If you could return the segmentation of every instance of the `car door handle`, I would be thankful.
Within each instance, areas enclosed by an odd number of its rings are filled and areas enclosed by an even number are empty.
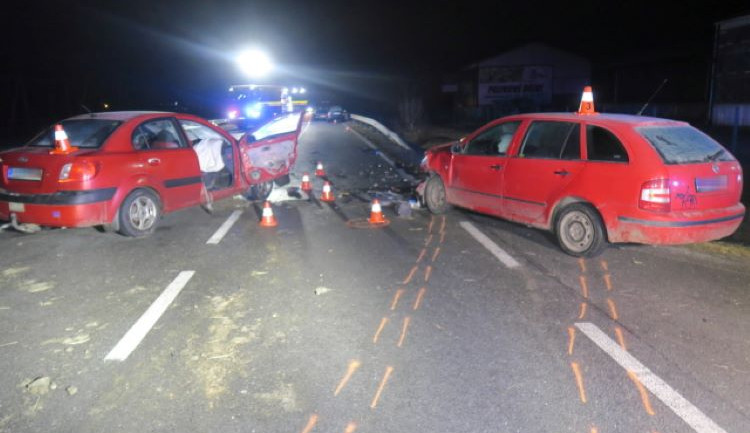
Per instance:
[[[489,168],[496,171],[500,170],[502,167],[502,165],[498,164],[493,164],[495,165],[490,165]]]
[[[148,162],[148,164],[152,166],[156,166],[160,165],[160,161],[161,162],[159,158],[149,158],[147,162]]]
[[[554,174],[562,176],[568,176],[566,175],[571,174],[566,170],[557,170],[559,171],[554,171]]]

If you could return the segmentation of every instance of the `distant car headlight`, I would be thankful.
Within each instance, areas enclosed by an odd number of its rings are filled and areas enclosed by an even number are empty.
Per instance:
[[[308,113],[313,113],[314,111],[315,110],[311,107],[307,107],[305,111]]]

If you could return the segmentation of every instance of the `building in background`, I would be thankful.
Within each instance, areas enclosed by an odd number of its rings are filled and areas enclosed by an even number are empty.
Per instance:
[[[713,62],[711,70],[711,88],[709,100],[709,116],[713,125],[729,125],[750,126],[750,15],[745,15],[716,23],[716,31]]]
[[[530,43],[468,66],[458,73],[445,79],[441,90],[450,98],[454,109],[469,117],[487,118],[520,112],[565,110],[570,111],[576,108],[580,98],[580,92],[584,85],[590,84],[591,74],[591,66],[589,61],[575,54],[538,43]]]

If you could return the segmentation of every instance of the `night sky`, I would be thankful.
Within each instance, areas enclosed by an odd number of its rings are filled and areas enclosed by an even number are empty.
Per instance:
[[[542,42],[588,57],[596,66],[645,50],[686,50],[702,60],[710,57],[715,21],[750,12],[747,1],[661,3],[652,1],[602,2],[576,1],[566,2],[502,1],[486,2],[432,1],[240,1],[155,1],[132,0],[99,2],[74,1],[14,2],[13,8],[4,3],[3,46],[9,55],[3,56],[1,100],[4,131],[8,132],[9,116],[16,123],[29,124],[44,118],[57,118],[80,112],[82,103],[97,111],[105,101],[115,108],[162,108],[176,99],[196,112],[206,112],[216,94],[231,84],[245,81],[231,60],[243,47],[258,46],[269,52],[279,66],[275,81],[306,84],[320,93],[371,101],[372,105],[387,104],[391,94],[381,91],[389,86],[397,92],[409,78],[437,77],[526,42]]]

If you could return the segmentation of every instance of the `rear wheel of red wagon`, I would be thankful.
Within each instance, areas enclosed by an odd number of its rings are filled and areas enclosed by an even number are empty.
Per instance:
[[[119,208],[117,217],[119,226],[118,231],[123,235],[131,237],[145,237],[151,235],[155,230],[161,215],[161,207],[159,197],[153,192],[146,189],[137,189],[130,193],[125,199]]]
[[[589,205],[582,203],[573,203],[562,209],[556,219],[555,230],[559,244],[566,253],[578,257],[593,257],[601,253],[606,245],[606,239],[602,221],[596,210]]]

